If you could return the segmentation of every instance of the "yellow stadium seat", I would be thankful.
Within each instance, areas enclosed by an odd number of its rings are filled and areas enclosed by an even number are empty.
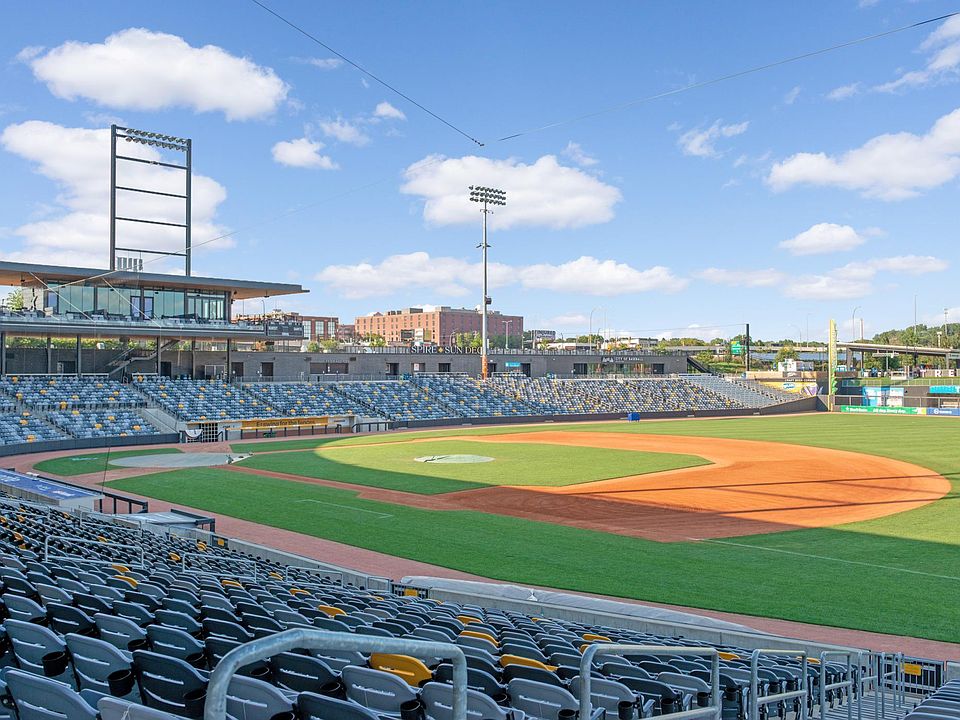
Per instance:
[[[318,605],[316,609],[321,612],[323,612],[330,617],[334,617],[348,614],[343,610],[336,607],[325,605]]]
[[[547,665],[537,660],[516,655],[508,654],[500,656],[499,660],[501,667],[506,667],[510,665],[518,665],[536,668],[554,672],[558,669],[556,666]]]
[[[495,646],[499,646],[498,641],[492,636],[486,633],[477,631],[465,630],[460,633],[460,636],[472,637],[482,639],[491,642]]]
[[[393,654],[375,653],[370,655],[369,664],[371,668],[392,674],[402,679],[409,685],[414,688],[420,687],[422,683],[432,680],[432,673],[421,660],[410,656]]]

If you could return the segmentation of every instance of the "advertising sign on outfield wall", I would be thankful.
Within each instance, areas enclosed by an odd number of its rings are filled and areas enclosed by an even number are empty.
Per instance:
[[[926,415],[947,416],[960,416],[960,408],[926,408]]]
[[[921,415],[926,414],[925,408],[909,407],[862,406],[851,406],[845,405],[840,408],[841,412],[852,413],[865,413],[882,414],[905,415]]]
[[[954,385],[934,385],[929,388],[929,392],[932,394],[960,394],[960,386]]]

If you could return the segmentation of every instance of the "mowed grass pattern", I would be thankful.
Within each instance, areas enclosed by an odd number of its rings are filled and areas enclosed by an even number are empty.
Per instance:
[[[691,455],[658,453],[538,444],[520,444],[449,440],[360,446],[322,446],[314,450],[259,454],[238,463],[242,466],[302,476],[422,494],[438,494],[473,489],[486,485],[539,486],[561,486],[708,464],[703,458]],[[493,457],[495,461],[469,464],[417,462],[416,457],[458,454]]]
[[[55,458],[39,462],[34,467],[39,472],[56,474],[62,476],[73,476],[106,471],[109,461],[120,458],[146,455],[176,453],[182,452],[176,448],[142,448],[127,450],[85,454],[59,458]]]
[[[226,470],[183,470],[118,481],[115,488],[501,580],[880,632],[960,642],[955,608],[960,606],[960,504],[960,422],[947,418],[869,417],[821,414],[804,416],[701,421],[583,424],[567,426],[578,431],[636,432],[778,441],[871,453],[918,463],[950,478],[954,490],[943,499],[917,510],[841,527],[795,531],[738,538],[731,544],[708,542],[666,544],[483,513],[430,511],[358,499],[354,492],[276,479],[251,477]],[[401,442],[413,437],[557,430],[563,425],[542,427],[443,431],[338,439],[336,444],[365,444],[390,438]],[[371,511],[354,513],[339,506]]]

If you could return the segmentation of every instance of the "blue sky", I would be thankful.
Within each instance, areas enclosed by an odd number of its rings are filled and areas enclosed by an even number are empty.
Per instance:
[[[855,308],[868,333],[913,323],[915,298],[921,322],[960,321],[956,220],[960,166],[960,17],[762,72],[501,141],[504,136],[960,9],[955,3],[838,0],[798,3],[741,2],[620,3],[322,3],[270,0],[271,7],[484,144],[480,147],[247,1],[149,4],[48,2],[4,5],[0,37],[0,258],[104,266],[107,261],[108,126],[112,122],[194,139],[196,242],[233,232],[196,252],[194,274],[300,282],[312,292],[282,302],[284,308],[349,318],[375,310],[422,304],[478,304],[480,214],[466,199],[468,184],[498,185],[508,192],[508,205],[491,219],[493,307],[526,316],[528,326],[583,333],[604,322],[611,334],[731,336],[749,321],[756,337],[824,337],[827,318],[836,317],[846,338]],[[169,207],[139,205],[144,216],[172,217]]]

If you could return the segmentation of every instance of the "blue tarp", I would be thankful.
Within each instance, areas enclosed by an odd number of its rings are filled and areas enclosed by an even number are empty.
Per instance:
[[[72,500],[91,497],[98,497],[101,495],[96,492],[59,484],[46,479],[25,474],[10,470],[0,470],[0,488],[17,488],[22,491],[53,500]]]

